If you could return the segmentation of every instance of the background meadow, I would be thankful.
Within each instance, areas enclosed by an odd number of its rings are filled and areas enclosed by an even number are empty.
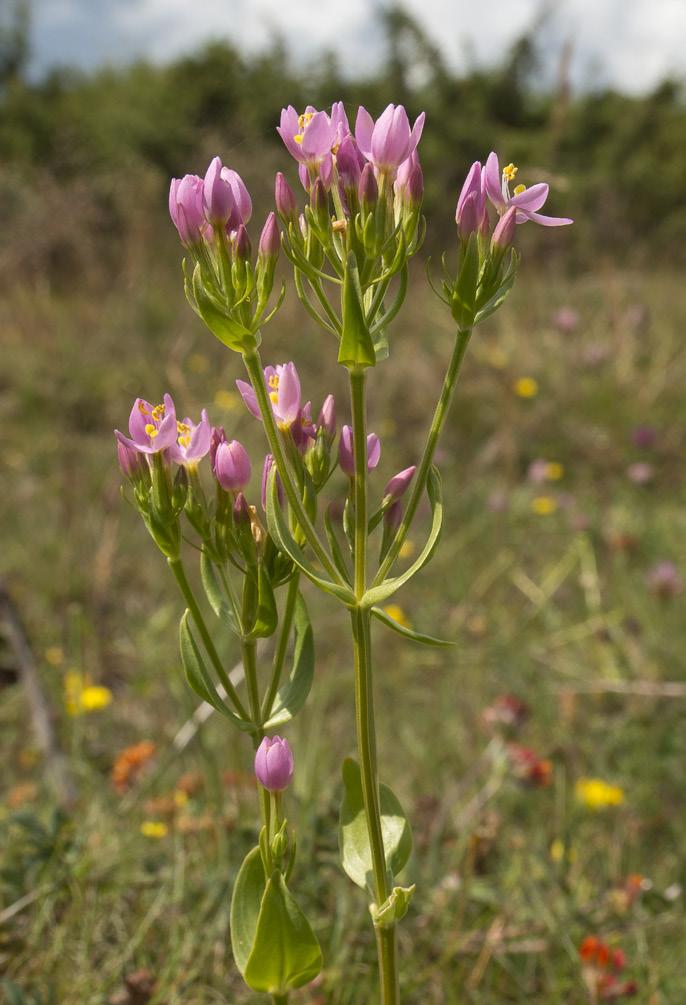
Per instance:
[[[180,674],[177,629],[183,602],[135,512],[121,500],[112,429],[125,423],[132,398],[172,391],[184,415],[207,405],[211,419],[260,453],[262,433],[234,390],[237,362],[201,325],[184,302],[177,236],[166,215],[168,177],[202,169],[215,152],[244,176],[256,202],[253,237],[270,205],[273,173],[288,163],[274,130],[282,103],[326,105],[339,96],[379,111],[390,99],[428,113],[421,155],[427,182],[428,259],[453,246],[455,198],[470,162],[494,148],[519,165],[523,182],[550,179],[555,212],[576,218],[569,231],[519,232],[525,257],[511,301],[473,339],[440,455],[448,503],[442,543],[431,565],[399,595],[393,616],[458,643],[450,651],[419,648],[375,627],[381,777],[392,781],[414,824],[415,854],[407,873],[419,888],[401,935],[407,1005],[598,1002],[608,997],[604,976],[644,1005],[676,1005],[686,999],[684,883],[686,673],[682,583],[686,572],[685,379],[686,106],[682,83],[670,80],[642,98],[606,91],[570,96],[564,76],[553,92],[538,85],[536,35],[523,37],[497,68],[456,74],[405,13],[384,15],[388,57],[372,76],[351,81],[329,56],[303,69],[281,47],[248,59],[222,43],[162,67],[143,64],[85,75],[66,70],[27,82],[17,34],[0,45],[0,411],[3,434],[0,665],[0,973],[10,1005],[257,1004],[233,970],[228,939],[229,899],[234,872],[254,839],[255,804],[248,746],[215,717],[179,735],[198,704]],[[374,953],[361,896],[341,873],[336,844],[340,759],[354,748],[348,627],[336,605],[308,589],[316,630],[317,677],[307,708],[287,730],[298,768],[288,811],[300,834],[298,889],[322,943],[327,967],[317,983],[292,997],[305,1005],[357,1005],[374,999]],[[377,486],[417,457],[451,342],[451,320],[427,288],[423,262],[414,262],[412,295],[393,329],[391,359],[374,371],[370,425],[383,439]],[[317,331],[290,291],[278,321],[264,332],[265,361],[297,360],[306,396],[318,407],[328,391],[344,391],[332,344]],[[31,728],[31,705],[19,681],[15,625],[19,616],[53,715],[58,753],[46,764]],[[625,955],[601,969],[590,937]],[[229,666],[239,658],[227,633],[224,651]]]

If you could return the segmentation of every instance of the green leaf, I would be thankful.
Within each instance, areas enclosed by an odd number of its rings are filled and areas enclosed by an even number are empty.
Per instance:
[[[217,617],[221,620],[227,622],[234,633],[240,636],[240,631],[233,611],[231,608],[223,589],[217,577],[214,564],[206,552],[202,551],[200,560],[201,580],[209,603]]]
[[[479,273],[479,258],[478,241],[476,233],[472,233],[469,238],[463,254],[458,276],[452,292],[451,303],[451,309],[453,317],[461,329],[467,329],[473,327],[474,321],[477,288]]]
[[[337,536],[331,513],[333,504],[331,502],[327,507],[324,514],[324,523],[332,557],[341,575],[348,581],[350,580],[350,574],[348,570],[343,552]]]
[[[443,510],[440,474],[436,468],[432,467],[427,480],[427,492],[431,507],[432,523],[428,539],[421,553],[412,565],[400,575],[386,580],[377,586],[367,590],[363,598],[363,606],[372,608],[382,603],[413,577],[431,558],[439,540],[443,516]]]
[[[429,646],[438,647],[449,647],[457,644],[453,641],[445,640],[434,637],[430,635],[418,632],[402,624],[390,616],[382,609],[374,606],[371,610],[372,615],[388,627],[402,636],[415,642]]]
[[[203,284],[200,266],[196,265],[192,279],[192,291],[198,313],[208,328],[221,342],[234,351],[244,352],[255,347],[256,343],[254,335],[243,325],[233,320],[230,315],[230,307],[219,305]]]
[[[182,663],[188,683],[195,693],[205,701],[232,721],[241,730],[249,732],[253,730],[252,724],[242,719],[234,713],[222,699],[217,691],[211,675],[205,665],[202,655],[192,634],[189,622],[190,612],[187,608],[180,621],[180,649]]]
[[[477,312],[474,321],[475,326],[489,317],[496,312],[503,303],[509,294],[512,288],[517,275],[520,257],[516,249],[512,249],[510,263],[506,272],[500,284],[496,290]]]
[[[267,519],[269,532],[278,547],[302,570],[304,574],[322,590],[338,598],[348,605],[355,604],[355,598],[351,589],[331,582],[319,575],[292,536],[279,501],[276,480],[276,469],[273,465],[270,474],[267,495]]]
[[[357,263],[355,255],[351,250],[348,254],[344,273],[342,303],[342,334],[339,347],[338,362],[347,367],[367,367],[376,365],[375,348],[366,321]]]
[[[390,927],[402,919],[407,912],[411,900],[416,888],[414,884],[409,887],[394,887],[389,897],[381,907],[370,905],[370,911],[375,927]]]
[[[230,908],[230,928],[232,949],[235,963],[240,973],[244,975],[254,944],[261,904],[266,884],[266,878],[259,846],[252,849],[244,860],[235,881]]]
[[[313,633],[306,605],[302,595],[298,594],[295,607],[294,620],[295,642],[291,675],[287,683],[278,691],[270,717],[263,725],[263,729],[271,729],[284,724],[294,717],[304,705],[310,691],[314,675],[314,644]]]
[[[262,562],[259,567],[258,578],[258,602],[254,623],[246,638],[253,639],[270,637],[276,629],[278,622],[278,612],[271,582]]]
[[[287,888],[281,873],[276,869],[268,882],[262,900],[251,952],[243,976],[249,987],[256,991],[282,995],[311,981],[319,974],[322,966],[322,955],[318,941],[310,925]]]
[[[346,757],[343,766],[344,795],[340,813],[339,844],[343,868],[351,880],[363,889],[373,890],[373,875],[372,858],[364,807],[360,769],[356,761]],[[410,826],[400,803],[389,787],[381,783],[379,789],[383,842],[387,866],[394,876],[400,873],[409,859],[412,849],[412,838]]]

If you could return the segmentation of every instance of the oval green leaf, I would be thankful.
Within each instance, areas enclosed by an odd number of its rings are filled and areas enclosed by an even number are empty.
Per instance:
[[[259,846],[255,847],[248,854],[244,860],[235,881],[230,908],[230,931],[233,956],[238,970],[244,974],[253,948],[260,910],[266,884],[266,879]]]

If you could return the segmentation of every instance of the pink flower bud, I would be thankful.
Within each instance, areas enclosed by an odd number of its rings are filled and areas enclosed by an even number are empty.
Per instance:
[[[229,184],[233,195],[235,211],[235,214],[229,222],[230,229],[236,229],[239,222],[247,225],[252,215],[252,201],[250,195],[246,186],[239,174],[234,170],[224,166],[221,171],[221,176],[223,180]]]
[[[232,187],[228,180],[223,176],[223,167],[220,159],[217,155],[211,162],[205,176],[203,194],[205,213],[208,221],[214,225],[226,225],[236,212],[236,205]]]
[[[277,212],[281,217],[290,222],[295,219],[297,209],[295,196],[287,181],[282,173],[278,171],[275,181],[275,203]]]
[[[264,737],[255,755],[254,768],[257,779],[264,788],[271,792],[283,791],[289,784],[294,774],[294,758],[288,742],[278,736]]]
[[[326,398],[323,404],[318,417],[317,426],[323,429],[327,439],[332,440],[335,435],[336,429],[336,409],[334,396],[329,394]]]
[[[140,452],[118,439],[117,442],[117,453],[118,461],[122,474],[132,481],[137,481],[146,474],[147,466]]]
[[[401,165],[398,171],[394,187],[396,194],[400,196],[401,200],[406,203],[412,208],[418,207],[422,202],[424,190],[424,178],[416,149]]]
[[[241,223],[238,227],[235,236],[234,246],[236,257],[242,261],[249,261],[251,257],[252,249],[248,233],[246,227]]]
[[[276,259],[280,250],[280,235],[274,212],[270,212],[261,233],[258,249],[258,255],[264,258]]]
[[[336,161],[340,182],[344,190],[357,190],[362,170],[365,164],[365,160],[351,134],[347,134],[343,139],[336,155]]]
[[[211,433],[209,454],[212,471],[214,471],[216,454],[218,448],[220,444],[226,441],[226,435],[223,427],[219,426],[220,427],[213,427]]]
[[[236,527],[249,527],[251,522],[250,509],[246,499],[243,493],[239,492],[234,500],[233,509],[233,519]]]
[[[395,500],[388,508],[385,512],[383,517],[386,534],[394,534],[397,530],[400,524],[402,517],[402,505],[399,500]]]
[[[358,188],[358,197],[361,203],[367,210],[373,207],[378,200],[378,187],[374,172],[373,166],[368,162],[363,169],[361,175]]]
[[[187,175],[180,179],[172,179],[169,192],[169,213],[183,243],[189,245],[198,243],[201,239],[201,229],[205,223],[203,197],[204,181],[196,175]]]
[[[244,488],[250,480],[251,474],[251,465],[246,449],[236,440],[219,442],[216,450],[214,464],[214,473],[220,485],[227,491],[234,491]]]
[[[355,471],[352,427],[345,424],[342,428],[339,446],[339,464],[343,472],[352,477]],[[378,466],[381,450],[380,440],[376,434],[370,433],[367,438],[367,465],[369,472]]]
[[[261,501],[263,510],[267,510],[267,492],[270,474],[274,463],[273,455],[267,454],[264,461],[262,474],[261,491]],[[280,505],[283,506],[285,501],[283,486],[277,471],[276,478],[277,495]]]
[[[384,497],[389,497],[394,501],[400,499],[407,489],[413,477],[417,467],[413,465],[398,473],[389,480],[384,490]]]
[[[499,220],[495,228],[492,236],[491,245],[492,250],[507,250],[512,244],[515,236],[517,208],[511,206]]]

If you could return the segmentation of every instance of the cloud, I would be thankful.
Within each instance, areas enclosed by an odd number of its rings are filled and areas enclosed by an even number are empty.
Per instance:
[[[34,66],[37,73],[52,65],[70,63],[89,68],[108,62],[121,62],[141,55],[160,62],[192,50],[213,38],[225,38],[252,52],[265,47],[277,33],[286,40],[293,57],[307,61],[325,48],[337,53],[340,63],[352,72],[367,68],[381,53],[381,43],[370,0],[347,0],[346,5],[326,5],[320,0],[167,0],[36,0],[34,7]],[[668,73],[686,74],[686,2],[677,0],[550,0],[545,28],[546,51],[553,67],[566,38],[574,43],[573,80],[577,87],[606,82],[636,93],[654,85]],[[477,18],[474,12],[474,0],[405,0],[405,8],[413,14],[452,65],[464,65],[466,59],[487,64],[496,60],[534,22],[542,7],[542,0],[519,0],[516,4],[495,0],[479,0]]]

